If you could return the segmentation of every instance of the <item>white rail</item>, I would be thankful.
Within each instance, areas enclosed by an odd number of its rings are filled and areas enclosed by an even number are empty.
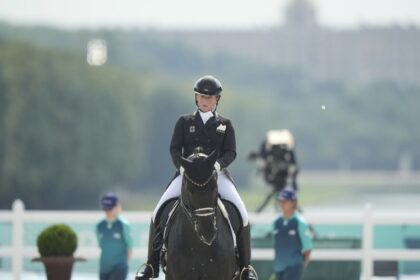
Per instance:
[[[420,212],[381,212],[375,213],[368,204],[363,210],[347,212],[342,211],[326,212],[305,212],[305,217],[309,223],[314,225],[325,224],[351,225],[360,224],[363,228],[361,249],[315,249],[310,257],[315,260],[352,260],[361,261],[362,267],[362,279],[373,279],[373,262],[380,260],[413,260],[420,261],[420,249],[401,249],[397,250],[373,249],[373,230],[375,225],[399,225],[403,224],[420,225]],[[36,257],[38,253],[36,247],[24,247],[24,222],[45,222],[52,223],[63,222],[92,223],[102,218],[103,214],[99,211],[26,211],[22,201],[16,200],[13,205],[11,211],[0,211],[0,222],[12,223],[12,245],[5,247],[0,247],[0,257],[10,257],[12,261],[13,279],[20,280],[22,274],[24,257],[31,258]],[[132,223],[146,223],[150,221],[151,213],[147,212],[124,211],[124,216]],[[99,248],[91,246],[78,248],[76,255],[88,258],[99,258]],[[274,258],[274,251],[270,249],[253,249],[253,260],[270,260]],[[258,214],[250,213],[250,219],[254,224],[263,223],[272,223],[275,218],[275,214]],[[135,258],[145,258],[148,249],[137,247],[133,252]]]

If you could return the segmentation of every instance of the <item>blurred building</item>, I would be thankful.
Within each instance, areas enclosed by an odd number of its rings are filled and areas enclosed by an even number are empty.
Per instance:
[[[340,30],[321,26],[318,21],[316,7],[308,0],[291,0],[284,12],[284,23],[279,26],[263,30],[241,31],[212,30],[206,31],[201,30],[193,31],[159,31],[159,36],[165,40],[174,40],[179,43],[189,45],[206,54],[213,54],[227,52],[253,59],[259,62],[296,68],[307,76],[319,81],[345,81],[355,83],[364,83],[380,80],[391,80],[406,84],[420,85],[420,29],[416,26],[398,26],[382,27],[366,26],[358,29]]]

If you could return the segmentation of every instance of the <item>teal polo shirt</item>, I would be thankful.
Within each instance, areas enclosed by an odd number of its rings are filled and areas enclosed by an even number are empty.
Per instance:
[[[313,248],[312,239],[312,234],[305,220],[299,213],[295,212],[289,219],[285,219],[282,215],[275,220],[274,225],[273,235],[275,252],[274,269],[275,272],[280,272],[288,267],[304,263],[303,253]]]
[[[133,249],[133,242],[131,234],[131,228],[128,222],[118,216],[116,220],[110,223],[105,219],[100,221],[96,226],[96,234],[98,242],[101,249],[100,262],[100,273],[108,273],[116,268],[128,265],[128,251]]]

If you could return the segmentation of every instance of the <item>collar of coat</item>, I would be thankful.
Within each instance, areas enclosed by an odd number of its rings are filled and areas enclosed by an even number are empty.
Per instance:
[[[214,116],[214,118],[219,118],[220,117],[217,111],[213,111],[215,112],[212,112]],[[193,112],[193,115],[198,116],[200,116],[198,108],[197,110]]]
[[[212,117],[204,124],[202,119],[198,110],[193,113],[195,123],[199,126],[197,127],[205,128],[209,128],[220,123],[221,121],[220,115],[216,112],[213,112],[214,116],[215,117]]]

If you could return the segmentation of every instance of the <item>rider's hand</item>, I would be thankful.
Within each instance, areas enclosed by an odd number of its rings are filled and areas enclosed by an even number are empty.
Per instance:
[[[185,170],[181,165],[179,169],[180,175],[183,175]]]

